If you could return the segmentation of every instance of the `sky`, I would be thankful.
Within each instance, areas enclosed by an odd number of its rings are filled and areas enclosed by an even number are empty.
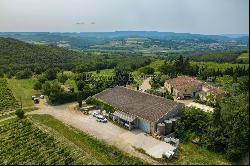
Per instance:
[[[249,34],[249,0],[0,0],[0,32],[92,32],[129,31],[151,31],[174,32],[196,33],[203,34]]]

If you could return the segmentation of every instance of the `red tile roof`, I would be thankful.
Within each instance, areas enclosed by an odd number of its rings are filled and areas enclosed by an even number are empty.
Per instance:
[[[178,90],[181,90],[189,88],[197,88],[195,87],[203,85],[203,82],[191,77],[185,76],[179,76],[179,77],[172,79],[166,80],[166,83],[170,84],[172,87]]]

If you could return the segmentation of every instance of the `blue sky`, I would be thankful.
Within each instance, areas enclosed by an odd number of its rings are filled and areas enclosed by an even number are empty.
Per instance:
[[[0,0],[0,32],[12,31],[19,32],[42,32],[40,31],[49,32],[97,32],[123,30],[147,30],[173,32],[185,32],[207,34],[248,34],[249,28],[249,0]]]

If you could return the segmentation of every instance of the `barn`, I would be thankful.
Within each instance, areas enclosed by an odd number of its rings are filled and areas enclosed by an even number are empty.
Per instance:
[[[171,100],[150,94],[134,90],[125,87],[117,86],[116,87],[107,89],[97,94],[93,97],[110,105],[115,108],[115,112],[113,114],[113,120],[117,121],[124,124],[126,126],[131,130],[134,128],[138,128],[142,130],[147,133],[152,133],[156,132],[156,128],[157,124],[162,122],[167,119],[179,116],[183,105]]]

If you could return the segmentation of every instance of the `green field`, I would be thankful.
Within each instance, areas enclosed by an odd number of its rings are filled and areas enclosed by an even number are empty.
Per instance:
[[[36,81],[36,80],[32,78],[30,79],[19,79],[21,80],[15,79],[8,79],[8,84],[10,89],[12,90],[13,94],[18,101],[20,101],[20,96],[22,101],[23,107],[30,107],[34,105],[32,99],[31,101],[31,96],[33,95],[37,95],[37,97],[40,93],[37,91],[33,89],[33,87]]]
[[[241,55],[236,59],[239,60],[240,60],[244,62],[245,63],[249,63],[249,53],[241,53]]]
[[[4,110],[15,109],[17,106],[18,105],[16,100],[12,93],[13,92],[9,89],[7,80],[5,79],[0,79],[0,111]]]
[[[21,120],[12,119],[12,120],[5,121],[0,123],[0,130],[1,134],[0,139],[1,144],[0,153],[0,164],[14,165],[16,164],[21,165],[25,164],[30,165],[38,165],[43,164],[47,165],[62,164],[99,164],[92,158],[86,156],[88,155],[79,150],[72,145],[68,144],[66,140],[60,139],[56,139],[40,129],[36,125],[32,123],[27,119]]]
[[[193,62],[192,60],[191,65],[198,65],[200,67],[206,67],[211,68],[218,69],[218,68],[223,71],[225,69],[229,67],[237,68],[235,67],[240,66],[245,66],[246,68],[250,65],[248,64],[236,64],[224,63],[208,62]],[[155,71],[158,71],[159,67],[164,64],[164,61],[166,60],[155,60],[157,61],[153,61],[150,65],[147,65],[155,69]]]
[[[240,67],[245,66],[246,68],[250,65],[248,64],[236,64],[224,63],[208,62],[191,62],[192,65],[198,65],[199,67],[203,67],[201,66],[205,67],[212,68],[216,70],[219,69],[223,71],[227,68],[230,67],[236,68],[238,66],[242,66]]]
[[[102,141],[100,141],[74,128],[66,126],[61,122],[48,115],[32,115],[32,120],[38,123],[46,126],[53,129],[55,131],[62,136],[77,146],[84,152],[88,154],[93,160],[97,161],[102,164],[113,165],[119,165],[124,164],[128,165],[133,164],[131,165],[138,164],[146,164],[146,163],[139,159],[131,156],[130,155],[120,151],[116,147],[107,145],[107,144]]]
[[[116,73],[114,73],[114,69],[103,69],[105,70],[100,70],[100,73],[95,72],[97,71],[89,72],[92,73],[94,77],[100,77],[98,76],[105,77],[112,76]]]

